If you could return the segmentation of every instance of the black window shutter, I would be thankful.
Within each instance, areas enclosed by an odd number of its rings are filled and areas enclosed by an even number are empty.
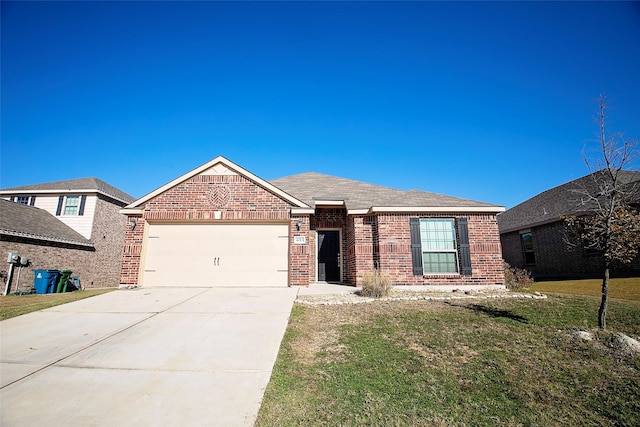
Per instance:
[[[79,211],[78,214],[79,216],[83,216],[84,212],[85,205],[86,201],[86,195],[82,195],[80,201]]]
[[[59,196],[57,209],[56,212],[56,216],[60,216],[61,215],[64,198],[64,196],[60,195],[62,196]]]
[[[472,270],[470,252],[470,248],[468,230],[468,222],[467,218],[457,218],[457,228],[459,241],[460,255],[461,271],[462,275],[468,276],[472,275]]]
[[[35,205],[35,201],[36,197],[34,196],[33,195],[30,199],[30,203],[29,204],[30,206],[34,206]]]
[[[411,251],[412,259],[413,275],[423,275],[422,248],[421,250],[420,222],[419,218],[410,218]]]

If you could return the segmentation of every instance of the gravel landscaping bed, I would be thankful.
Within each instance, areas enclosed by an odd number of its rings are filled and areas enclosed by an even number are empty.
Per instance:
[[[334,305],[366,303],[374,301],[403,301],[432,300],[436,301],[453,300],[492,299],[499,298],[536,299],[546,299],[547,295],[536,292],[532,294],[524,293],[518,293],[507,291],[465,291],[457,290],[450,292],[446,292],[415,290],[404,290],[394,289],[390,297],[377,298],[363,297],[357,292],[350,292],[321,295],[300,295],[295,301],[295,303],[306,305]]]

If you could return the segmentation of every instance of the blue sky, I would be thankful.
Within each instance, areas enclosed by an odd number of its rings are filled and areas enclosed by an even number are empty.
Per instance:
[[[610,129],[640,139],[640,3],[629,2],[32,2],[1,2],[1,188],[51,181],[96,176],[138,198],[220,154],[266,180],[312,171],[403,189],[419,189],[512,207],[542,191],[587,174],[581,150],[593,148],[597,129],[593,122],[599,94],[607,94],[611,100]]]

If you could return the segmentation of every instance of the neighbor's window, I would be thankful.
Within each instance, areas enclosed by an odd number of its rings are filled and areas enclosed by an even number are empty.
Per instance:
[[[78,213],[80,198],[79,196],[67,196],[65,199],[65,203],[64,208],[63,215],[77,215]]]
[[[28,205],[29,203],[29,196],[17,196],[15,201],[18,203]]]
[[[420,219],[420,232],[424,274],[451,273],[458,273],[457,246],[456,242],[455,223],[453,219]]]
[[[533,236],[532,232],[526,232],[521,234],[521,241],[523,253],[525,264],[535,264],[535,257]]]

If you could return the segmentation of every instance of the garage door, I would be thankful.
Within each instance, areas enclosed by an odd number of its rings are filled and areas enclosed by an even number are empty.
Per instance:
[[[145,247],[142,286],[286,286],[288,274],[288,224],[149,224]]]

